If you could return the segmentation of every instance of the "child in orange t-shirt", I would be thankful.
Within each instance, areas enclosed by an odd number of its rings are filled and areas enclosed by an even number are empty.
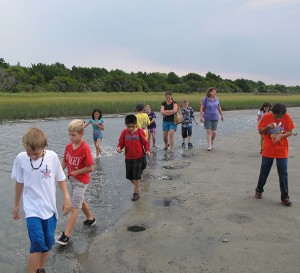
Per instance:
[[[258,200],[262,198],[262,192],[264,192],[264,187],[272,166],[275,157],[278,171],[281,194],[281,200],[283,205],[290,206],[292,203],[289,198],[288,191],[288,174],[287,170],[288,160],[288,142],[287,137],[292,136],[292,130],[295,126],[289,114],[286,113],[286,106],[281,103],[276,103],[272,109],[272,113],[268,113],[263,116],[258,126],[259,133],[265,136],[263,144],[261,168],[257,186],[256,189],[255,196]]]

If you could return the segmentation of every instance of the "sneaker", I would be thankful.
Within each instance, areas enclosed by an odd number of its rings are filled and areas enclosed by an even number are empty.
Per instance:
[[[189,142],[188,145],[189,148],[192,148],[193,146],[193,144]]]
[[[290,198],[284,198],[286,199],[282,199],[281,201],[283,205],[287,206],[291,206],[292,204],[292,202],[288,199]]]
[[[184,148],[186,146],[185,143],[182,143],[182,145],[180,145]]]
[[[261,199],[262,197],[262,192],[257,192],[256,190],[255,195],[256,200],[257,199]]]
[[[46,273],[45,269],[37,269],[36,273]]]
[[[96,221],[94,217],[92,220],[86,220],[82,223],[86,226],[87,226],[91,227],[95,225],[96,223]]]
[[[63,232],[60,238],[56,240],[57,243],[63,245],[67,245],[69,241],[69,237],[65,235],[65,233]]]
[[[208,146],[207,151],[211,151],[212,149],[213,148],[209,147]]]

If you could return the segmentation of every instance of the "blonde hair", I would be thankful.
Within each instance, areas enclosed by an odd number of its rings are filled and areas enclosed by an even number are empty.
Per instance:
[[[22,141],[23,141],[23,145],[26,150],[29,149],[30,149],[33,151],[40,150],[38,149],[43,149],[48,146],[47,137],[46,133],[40,129],[38,128],[36,128],[32,127],[34,128],[29,128],[24,135]]]
[[[182,100],[182,103],[187,103],[188,101],[186,98]]]
[[[82,133],[84,130],[84,123],[83,121],[78,119],[75,119],[71,121],[68,126],[68,131],[74,132],[74,131],[78,133]]]

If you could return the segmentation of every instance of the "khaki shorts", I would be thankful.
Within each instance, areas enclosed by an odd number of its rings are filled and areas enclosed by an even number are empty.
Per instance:
[[[75,178],[71,176],[70,175],[69,179],[71,186],[71,198],[72,208],[76,208],[80,209],[82,208],[82,204],[84,200],[84,194],[87,188],[88,184],[85,184],[79,181]]]

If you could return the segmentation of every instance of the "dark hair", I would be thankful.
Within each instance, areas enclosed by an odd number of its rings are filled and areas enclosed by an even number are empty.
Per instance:
[[[132,124],[136,125],[137,123],[137,119],[135,115],[129,114],[131,115],[127,115],[125,118],[125,124],[127,125]]]
[[[99,112],[100,116],[99,117],[100,120],[102,117],[102,113],[100,109],[94,109],[92,113],[92,119],[95,120],[95,118],[94,114],[97,112]]]
[[[167,96],[171,96],[173,99],[172,92],[170,91],[166,91],[165,94],[165,98]]]
[[[140,103],[139,102],[136,106],[136,110],[139,112],[144,110],[144,104]]]
[[[272,108],[272,112],[275,114],[281,115],[285,115],[286,113],[286,106],[284,104],[280,103],[276,103]]]
[[[261,107],[260,110],[260,111],[264,111],[264,107],[269,107],[270,109],[269,110],[270,112],[272,108],[272,104],[268,102],[264,102]]]

